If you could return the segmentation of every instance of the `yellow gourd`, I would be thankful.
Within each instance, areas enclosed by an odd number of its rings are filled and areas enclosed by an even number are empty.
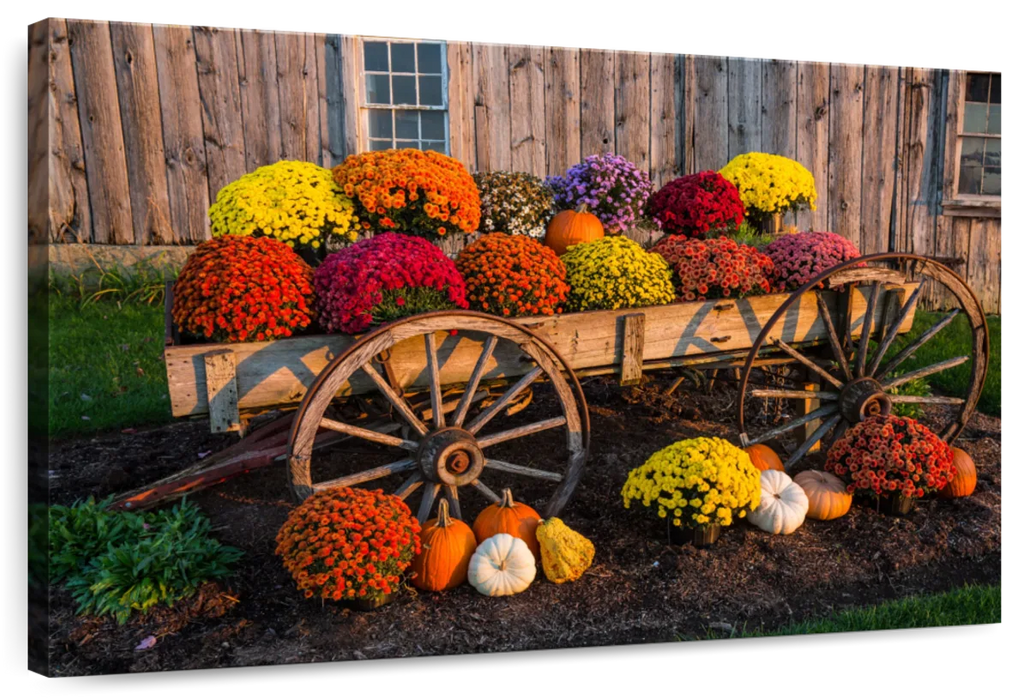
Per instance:
[[[561,583],[577,580],[587,570],[592,563],[595,552],[594,546],[590,540],[571,529],[558,518],[554,517],[539,522],[536,532],[536,537],[539,543],[544,574],[550,582]]]

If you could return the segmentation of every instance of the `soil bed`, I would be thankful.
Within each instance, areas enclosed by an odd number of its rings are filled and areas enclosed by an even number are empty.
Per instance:
[[[664,395],[671,377],[656,375],[640,388],[620,389],[616,382],[598,378],[583,382],[592,422],[591,454],[586,473],[562,519],[596,543],[596,563],[579,582],[558,586],[540,576],[527,592],[514,597],[487,599],[466,586],[441,594],[406,592],[395,602],[368,614],[301,598],[274,552],[274,536],[292,504],[287,490],[284,464],[267,467],[191,496],[210,517],[221,540],[248,552],[231,580],[205,589],[201,598],[117,627],[112,621],[77,618],[69,595],[53,590],[49,640],[52,669],[57,675],[74,675],[675,641],[725,635],[725,630],[768,628],[827,614],[835,608],[952,589],[965,583],[999,583],[1001,510],[1000,419],[976,414],[957,444],[972,454],[980,474],[974,495],[954,501],[921,500],[910,518],[893,518],[858,505],[836,522],[809,521],[790,537],[772,537],[744,523],[725,529],[717,545],[707,550],[669,545],[659,524],[623,507],[619,491],[628,472],[670,442],[704,434],[737,440],[729,415],[734,399],[729,387]],[[54,444],[50,461],[53,501],[67,503],[92,493],[100,496],[147,483],[190,464],[203,452],[225,448],[234,438],[209,435],[206,421],[197,420],[130,434],[120,433]],[[561,469],[562,436],[552,431],[506,444],[500,458],[543,469]],[[524,412],[506,420],[513,426],[556,415],[554,398],[542,392]],[[551,492],[540,481],[510,481],[517,498],[541,509]],[[462,506],[469,521],[485,503],[462,496]],[[371,465],[385,463],[385,455],[366,450]],[[158,639],[150,649],[134,650],[150,634]],[[820,456],[811,456],[806,468],[820,468]],[[354,460],[354,453],[341,453],[336,460]]]

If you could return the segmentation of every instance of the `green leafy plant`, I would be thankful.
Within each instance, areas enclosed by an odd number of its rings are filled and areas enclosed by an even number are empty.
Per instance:
[[[714,230],[707,232],[707,238],[716,238],[724,236],[729,238],[735,241],[739,244],[754,247],[761,250],[775,239],[774,235],[762,232],[749,222],[745,220],[738,226],[734,228]]]
[[[128,267],[118,266],[105,267],[87,250],[93,266],[79,273],[55,273],[51,267],[49,279],[49,290],[57,295],[73,297],[84,307],[102,300],[107,300],[121,303],[136,303],[146,305],[163,305],[165,293],[165,281],[177,277],[176,267],[167,261],[163,252],[153,258],[142,260]]]
[[[243,555],[242,551],[222,544],[210,536],[211,524],[195,505],[184,501],[168,510],[158,512],[132,513],[107,511],[111,498],[98,502],[91,498],[70,506],[53,506],[50,519],[50,548],[51,582],[63,582],[79,605],[79,614],[113,615],[121,625],[135,612],[145,612],[156,605],[170,605],[195,593],[204,582],[228,576],[234,563]]]
[[[892,395],[915,396],[923,397],[931,395],[931,386],[927,378],[917,378],[902,385],[889,389],[888,393]],[[925,412],[922,404],[912,403],[894,403],[892,409],[892,415],[917,419],[922,417]],[[890,377],[899,376],[899,372],[893,372]]]

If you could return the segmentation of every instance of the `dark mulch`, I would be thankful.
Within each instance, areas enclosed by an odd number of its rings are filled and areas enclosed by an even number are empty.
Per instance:
[[[274,466],[240,477],[193,496],[219,529],[217,537],[248,552],[226,589],[209,589],[202,604],[185,603],[164,617],[153,615],[120,627],[108,621],[75,618],[72,600],[63,592],[54,590],[49,634],[52,672],[59,675],[107,673],[674,641],[709,637],[730,626],[754,629],[822,616],[835,608],[951,589],[965,583],[999,583],[1001,503],[1000,420],[977,413],[958,444],[971,453],[979,469],[979,487],[971,497],[953,501],[923,500],[910,518],[889,517],[857,505],[847,516],[832,522],[810,521],[790,537],[772,537],[743,523],[728,529],[712,550],[670,546],[658,525],[623,507],[619,493],[626,474],[654,451],[676,440],[704,434],[736,439],[730,416],[732,393],[727,387],[663,394],[671,378],[659,375],[640,388],[622,389],[606,378],[584,382],[592,420],[592,447],[588,470],[562,519],[596,543],[596,563],[579,582],[558,586],[540,577],[524,595],[490,600],[466,586],[443,594],[408,593],[376,612],[364,613],[300,598],[273,551],[275,534],[291,506],[283,466]],[[51,455],[53,500],[65,503],[89,493],[103,494],[143,484],[185,466],[199,454],[231,444],[232,438],[210,436],[203,420],[132,434],[117,434],[56,444]],[[561,468],[562,438],[552,432],[505,444],[497,457],[539,468]],[[492,475],[494,488],[512,485],[517,498],[542,509],[551,492],[540,481],[501,480]],[[505,419],[511,426],[555,415],[554,399],[542,393],[523,414]],[[370,449],[365,454],[338,453],[325,473],[346,463],[384,464],[389,458]],[[461,504],[468,520],[485,504],[474,496]],[[133,651],[148,634],[159,637],[152,649]],[[819,467],[818,457],[809,457],[807,467]]]

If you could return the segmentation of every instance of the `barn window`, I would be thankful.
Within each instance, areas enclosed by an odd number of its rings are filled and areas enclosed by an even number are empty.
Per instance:
[[[392,148],[411,148],[436,151],[447,154],[449,150],[447,102],[447,68],[445,43],[405,40],[364,39],[362,48],[361,103],[364,122],[365,146],[366,150],[384,150]]]
[[[958,196],[995,197],[1001,196],[1001,75],[996,73],[970,73],[965,73],[965,83],[963,87],[963,105],[960,113],[958,178],[957,191]]]

